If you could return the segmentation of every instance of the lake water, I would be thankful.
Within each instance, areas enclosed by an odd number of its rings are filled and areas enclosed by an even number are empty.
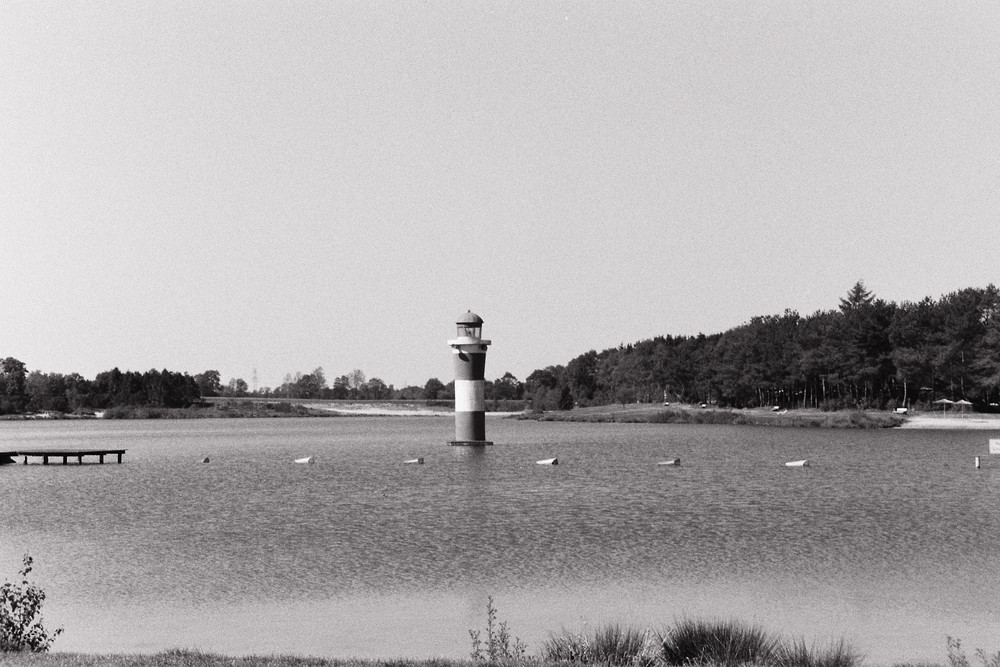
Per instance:
[[[992,432],[802,430],[699,425],[558,424],[489,419],[486,434],[498,444],[481,450],[449,447],[454,428],[449,417],[91,422],[0,422],[0,449],[126,447],[123,464],[0,466],[0,579],[14,580],[24,552],[36,558],[32,577],[46,590],[46,625],[66,627],[54,646],[59,651],[144,652],[184,646],[234,654],[283,653],[337,657],[467,657],[470,628],[484,628],[486,597],[492,594],[501,619],[537,653],[548,634],[612,621],[659,629],[682,617],[738,618],[811,643],[844,637],[877,665],[919,659],[945,661],[945,636],[961,637],[964,646],[1000,651],[1000,457],[985,454]],[[784,461],[810,458],[811,468],[786,468]],[[657,466],[655,462],[680,456],[681,467]],[[558,456],[559,466],[539,466],[534,461]],[[310,454],[315,465],[295,465],[293,459]],[[422,455],[425,465],[402,463]]]

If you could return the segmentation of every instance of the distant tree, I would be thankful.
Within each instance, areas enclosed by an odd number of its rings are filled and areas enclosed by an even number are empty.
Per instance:
[[[427,400],[436,400],[442,398],[445,392],[445,386],[438,378],[430,378],[425,384],[423,390],[423,398]]]
[[[89,405],[91,389],[91,382],[87,380],[77,373],[71,373],[65,377],[65,393],[68,410],[75,412]]]
[[[318,367],[309,375],[311,376],[312,388],[316,398],[321,396],[324,390],[327,389],[327,382],[324,371],[322,367]]]
[[[929,297],[917,303],[905,303],[899,306],[888,331],[897,378],[903,391],[900,401],[902,405],[908,406],[910,401],[919,397],[921,387],[932,387],[935,383],[937,350],[941,344],[937,335],[941,328],[938,318],[939,314],[933,302]]]
[[[244,397],[247,395],[249,388],[247,382],[241,378],[234,378],[229,380],[227,385],[223,392],[224,396],[237,397]]]
[[[567,364],[565,372],[565,381],[574,397],[574,401],[584,405],[593,399],[598,390],[597,377],[597,371],[598,355],[596,351],[592,350],[575,358]]]
[[[24,363],[12,357],[8,357],[0,363],[0,414],[7,413],[19,413],[24,411],[28,400],[26,387],[27,371]]]
[[[413,385],[409,385],[394,392],[394,398],[400,400],[419,400],[424,398],[424,389],[421,387]]]
[[[68,412],[69,408],[66,396],[66,384],[65,377],[59,373],[46,374],[33,370],[26,378],[25,386],[28,399],[25,410],[32,411]]]
[[[363,385],[362,392],[365,399],[372,400],[384,400],[389,398],[392,393],[392,389],[388,386],[380,379],[376,377],[370,379]]]
[[[208,397],[219,396],[222,392],[221,374],[216,370],[206,370],[206,372],[193,376],[200,390],[201,396]]]
[[[516,400],[521,398],[523,394],[523,385],[511,372],[506,372],[503,376],[492,383],[491,392],[488,392],[488,397],[497,400]]]
[[[568,386],[563,385],[560,390],[560,394],[558,404],[559,410],[571,410],[574,406],[574,400],[571,392]]]
[[[563,366],[550,366],[534,371],[525,379],[523,396],[528,399],[533,410],[539,411],[560,409],[560,404],[563,398],[562,392],[558,389],[563,372]]]
[[[145,401],[141,403],[138,402],[130,404],[138,405],[145,404],[151,406],[159,407],[166,406],[168,391],[168,373],[165,369],[162,374],[153,368],[142,375],[143,393],[145,396]]]
[[[846,297],[840,299],[839,309],[845,313],[862,308],[872,303],[874,299],[874,295],[865,286],[863,281],[859,280],[849,291]]]
[[[331,398],[339,400],[349,399],[351,391],[350,380],[347,375],[342,375],[334,380],[331,393]]]
[[[358,369],[356,369],[347,374],[348,382],[351,393],[351,398],[360,398],[363,386],[365,385],[366,379],[365,373]]]
[[[1000,295],[994,286],[990,285],[987,289],[990,294],[993,305],[984,307],[982,314],[984,332],[973,355],[973,360],[969,365],[976,384],[979,388],[979,400],[986,404],[1000,402]]]
[[[322,367],[315,369],[312,373],[305,375],[297,375],[293,395],[298,398],[314,399],[322,397],[323,393],[326,388],[326,382],[324,373]]]

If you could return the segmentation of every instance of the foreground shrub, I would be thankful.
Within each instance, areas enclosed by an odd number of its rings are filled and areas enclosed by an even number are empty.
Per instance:
[[[774,663],[780,645],[777,640],[758,627],[745,625],[735,621],[725,621],[683,620],[671,628],[661,637],[662,647],[661,656],[667,665],[709,664],[730,666],[734,665]]]
[[[648,631],[640,631],[615,624],[598,628],[589,636],[583,633],[551,636],[543,646],[543,659],[550,661],[564,661],[589,664],[594,663],[618,666],[633,665],[640,667],[648,667],[656,663],[655,648]]]
[[[55,639],[62,631],[61,627],[50,634],[42,626],[41,607],[46,595],[39,587],[27,581],[27,575],[31,572],[33,560],[29,555],[25,555],[20,575],[22,580],[20,584],[5,582],[0,588],[0,651],[5,652],[23,651],[44,652],[48,650]]]
[[[972,667],[961,646],[961,640],[947,636],[947,646],[948,657],[951,667]],[[988,655],[982,648],[977,648],[975,654],[981,664],[985,667],[1000,667],[1000,651],[992,655]]]
[[[487,600],[487,612],[486,641],[484,647],[479,630],[469,630],[473,648],[471,654],[472,659],[477,662],[493,664],[504,664],[517,663],[526,661],[526,644],[516,637],[510,635],[506,621],[497,623],[497,611],[493,604],[493,599],[490,595]]]

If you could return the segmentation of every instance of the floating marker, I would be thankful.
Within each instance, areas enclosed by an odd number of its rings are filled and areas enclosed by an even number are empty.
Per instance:
[[[980,458],[981,457],[977,456],[975,458],[975,467],[976,469],[980,469]]]
[[[657,465],[662,466],[680,466],[680,459],[675,457],[674,459],[658,462]]]
[[[424,464],[424,460],[423,456],[418,458],[404,461],[405,464]]]
[[[551,458],[549,459],[545,459],[536,461],[537,464],[542,465],[558,465],[558,458]]]
[[[797,461],[786,462],[785,465],[788,467],[809,467],[810,465],[809,460],[799,460]]]
[[[308,457],[298,458],[294,462],[298,464],[310,464],[314,463],[314,459],[313,455]]]
[[[204,457],[200,462],[204,464],[210,463],[210,458],[208,457]]]

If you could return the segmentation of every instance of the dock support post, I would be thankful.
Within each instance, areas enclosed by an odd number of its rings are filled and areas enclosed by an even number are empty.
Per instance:
[[[100,463],[103,464],[104,462],[104,455],[103,453],[99,455]]]
[[[78,455],[77,457],[78,461],[78,465],[82,465],[82,463],[83,455]]]
[[[117,462],[119,465],[122,461],[122,454],[120,451],[117,455]]]
[[[49,459],[48,455],[43,455],[43,465],[48,465],[48,459]]]

